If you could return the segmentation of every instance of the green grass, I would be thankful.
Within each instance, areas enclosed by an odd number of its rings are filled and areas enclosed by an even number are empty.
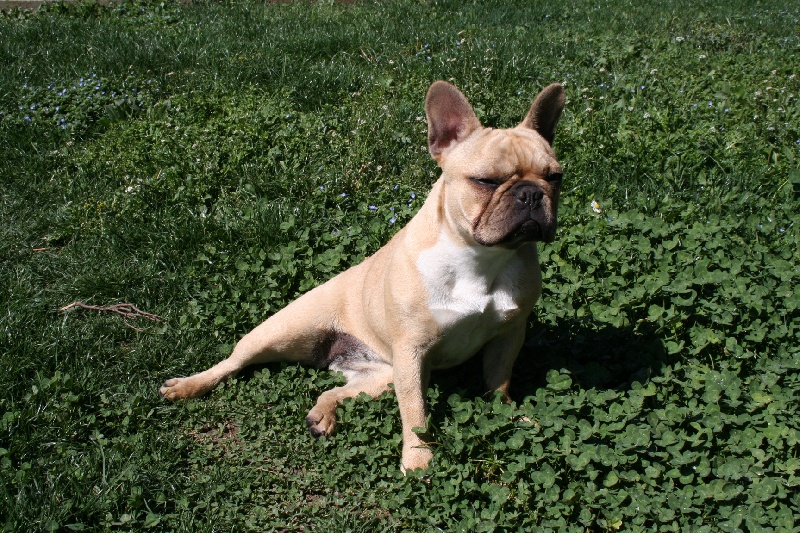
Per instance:
[[[800,311],[800,224],[800,83],[794,70],[800,50],[800,9],[792,2],[576,2],[423,2],[262,4],[237,2],[78,4],[0,15],[0,404],[0,523],[8,530],[492,531],[545,530],[717,531],[790,530],[800,526]],[[436,458],[424,479],[399,474],[400,418],[393,396],[346,402],[336,436],[315,442],[302,423],[317,395],[340,379],[331,373],[282,364],[255,369],[203,399],[168,405],[156,395],[163,379],[198,372],[226,355],[239,337],[299,294],[376,250],[415,212],[438,173],[425,148],[424,93],[435,79],[450,79],[466,93],[484,124],[505,127],[521,121],[534,95],[550,81],[564,82],[569,98],[555,144],[566,174],[558,240],[541,248],[545,284],[513,382],[514,409],[483,393],[475,363],[435,376],[429,397]],[[102,307],[127,301],[163,318],[159,323],[84,309],[59,310],[75,300]]]

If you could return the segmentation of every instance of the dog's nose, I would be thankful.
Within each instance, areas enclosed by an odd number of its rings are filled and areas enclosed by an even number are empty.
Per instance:
[[[514,194],[517,200],[524,205],[533,207],[537,206],[543,197],[544,193],[540,190],[534,189],[530,187],[519,188]]]

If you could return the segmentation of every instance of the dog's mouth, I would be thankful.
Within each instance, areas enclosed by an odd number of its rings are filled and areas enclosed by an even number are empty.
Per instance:
[[[509,234],[509,240],[513,242],[530,242],[528,241],[550,243],[555,240],[555,224],[548,227],[543,227],[537,220],[527,220],[521,224],[518,228]]]
[[[556,232],[556,225],[552,224],[542,225],[539,221],[532,219],[527,219],[505,234],[493,239],[487,239],[479,232],[474,232],[474,237],[477,242],[484,246],[501,246],[510,248],[514,248],[528,242],[536,242],[551,243],[555,240]]]
[[[525,221],[507,235],[506,239],[499,243],[500,244],[512,246],[522,244],[526,242],[535,242],[552,243],[555,239],[556,229],[554,224],[546,226],[544,226],[537,221],[532,219]]]

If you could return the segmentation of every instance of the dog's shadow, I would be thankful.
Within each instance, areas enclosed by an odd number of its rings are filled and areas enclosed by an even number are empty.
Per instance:
[[[645,323],[640,323],[635,327],[616,327],[585,320],[575,320],[562,323],[552,329],[533,323],[526,332],[526,340],[513,369],[510,392],[512,399],[519,403],[536,394],[537,390],[547,386],[547,375],[552,370],[568,373],[572,380],[572,386],[585,389],[605,389],[628,390],[635,381],[644,385],[652,376],[659,375],[662,367],[669,363],[667,353],[663,343],[654,330]],[[487,392],[483,376],[483,358],[479,355],[453,368],[434,372],[429,385],[438,389],[438,395],[443,401],[433,402],[431,416],[439,422],[449,414],[446,399],[455,394],[465,398],[489,397],[493,392]],[[260,369],[293,366],[290,362],[249,365],[238,378],[248,382]]]
[[[652,329],[640,323],[635,327],[617,327],[596,323],[586,320],[574,320],[550,329],[534,324],[528,330],[525,344],[515,364],[512,376],[510,395],[517,402],[534,395],[538,389],[547,385],[547,374],[552,370],[569,373],[574,386],[583,388],[614,389],[627,390],[633,382],[646,383],[651,377],[660,373],[661,369],[667,362],[667,353],[663,342]],[[482,357],[475,357],[454,369],[435,373],[431,382],[438,387],[445,398],[454,393],[467,397],[479,396],[487,391],[483,382]]]

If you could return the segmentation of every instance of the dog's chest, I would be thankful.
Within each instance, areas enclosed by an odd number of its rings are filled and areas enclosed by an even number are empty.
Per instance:
[[[526,284],[519,281],[525,274],[525,267],[510,251],[457,245],[442,235],[435,246],[424,251],[420,255],[417,265],[427,291],[428,307],[442,334],[440,342],[432,354],[434,367],[445,367],[457,364],[472,356],[490,339],[498,334],[503,327],[522,313],[527,313],[531,309],[522,309],[522,303],[527,301],[524,292]]]

